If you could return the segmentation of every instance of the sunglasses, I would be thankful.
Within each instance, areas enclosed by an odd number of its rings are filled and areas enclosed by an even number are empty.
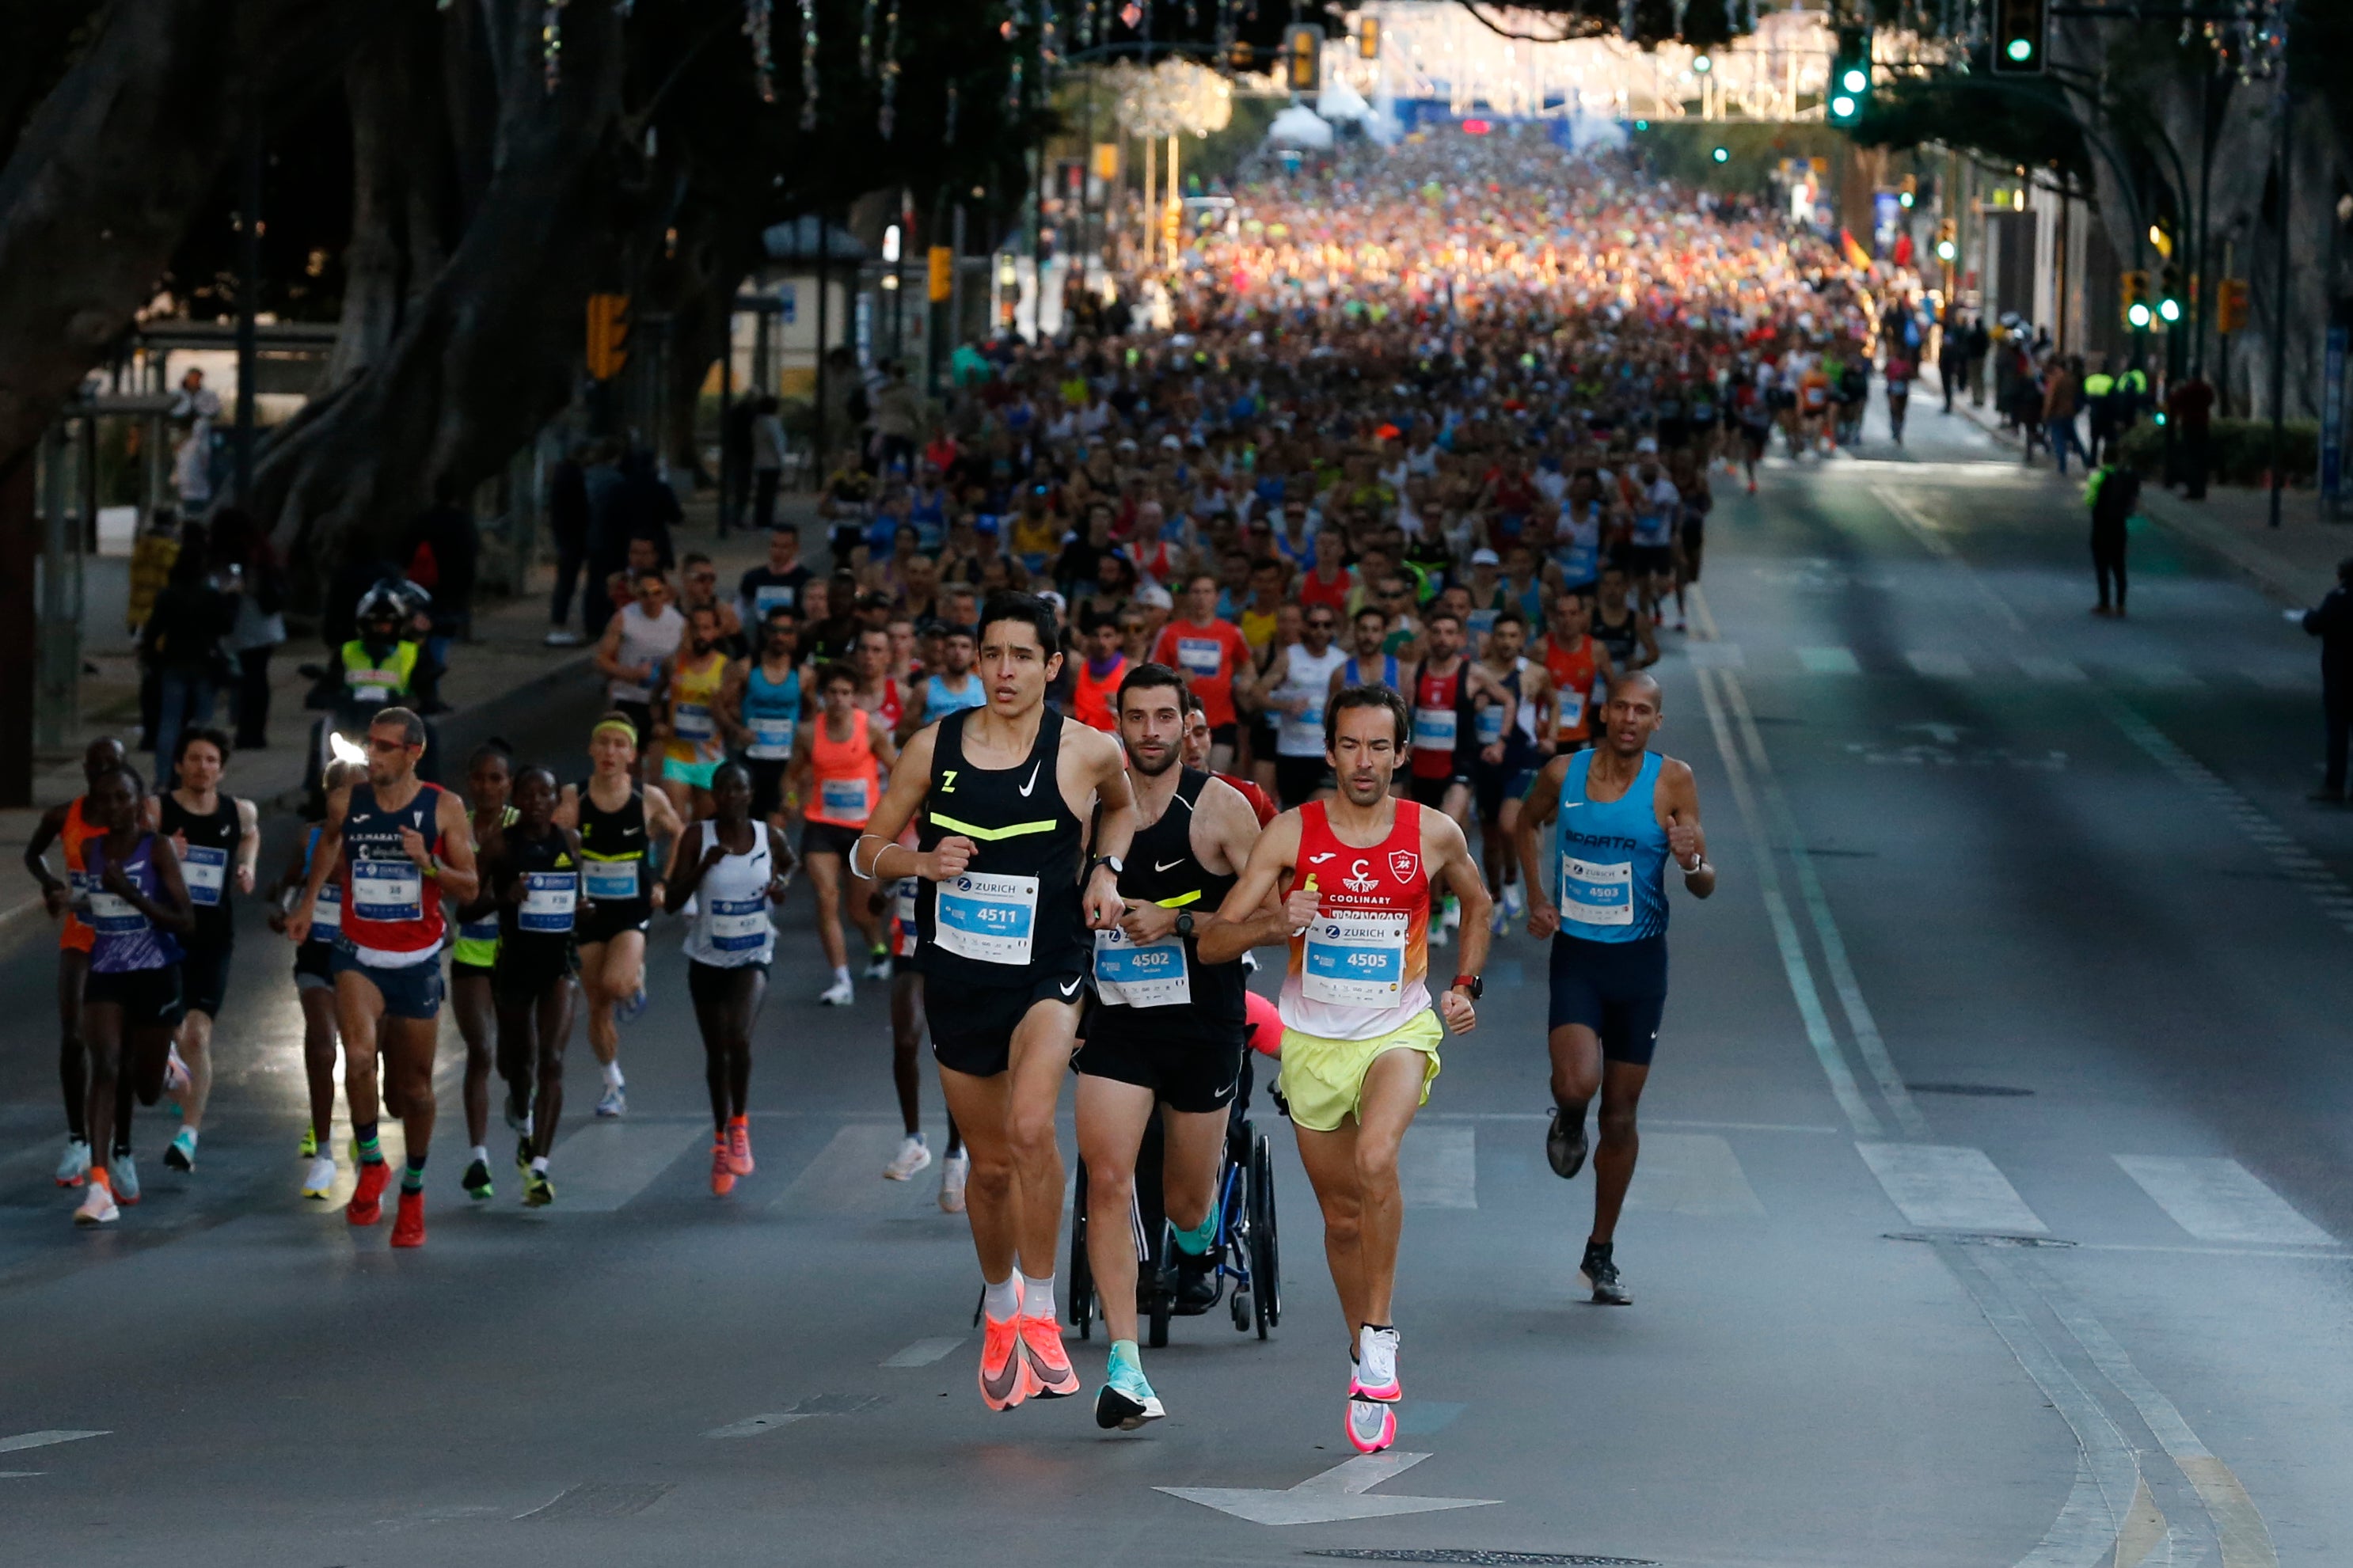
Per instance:
[[[370,737],[367,742],[368,749],[371,752],[388,755],[402,752],[409,749],[409,742],[387,741]]]

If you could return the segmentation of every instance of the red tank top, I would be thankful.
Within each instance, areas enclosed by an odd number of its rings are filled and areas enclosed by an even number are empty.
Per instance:
[[[1326,802],[1314,801],[1303,805],[1295,880],[1312,880],[1321,898],[1318,915],[1305,932],[1293,938],[1279,1007],[1286,1026],[1327,1039],[1362,1040],[1394,1032],[1429,1007],[1427,939],[1430,889],[1421,853],[1419,805],[1398,798],[1390,832],[1378,846],[1364,849],[1342,842],[1330,827]]]
[[[1590,636],[1581,639],[1578,648],[1570,652],[1548,638],[1543,661],[1558,698],[1558,720],[1556,737],[1557,744],[1587,740],[1592,728],[1591,696],[1597,675]]]
[[[421,783],[410,803],[394,811],[377,805],[373,786],[363,784],[353,789],[343,826],[343,846],[338,873],[343,888],[342,935],[364,952],[404,954],[438,952],[446,931],[441,885],[424,872],[401,847],[400,830],[410,827],[425,837],[437,858],[442,847],[437,818],[442,787]]]
[[[1104,732],[1117,733],[1115,708],[1117,690],[1127,671],[1127,661],[1124,654],[1117,658],[1107,676],[1099,680],[1090,673],[1090,661],[1082,657],[1076,674],[1072,696],[1073,714],[1082,722]]]
[[[1414,687],[1410,766],[1415,778],[1445,779],[1455,773],[1460,722],[1460,691],[1466,666],[1459,662],[1454,674],[1442,678],[1428,673],[1425,666],[1418,668]]]
[[[860,709],[853,710],[851,737],[843,742],[831,739],[828,717],[820,711],[814,723],[811,756],[816,793],[805,814],[807,820],[851,828],[864,828],[879,799],[879,768],[871,745],[868,712]]]

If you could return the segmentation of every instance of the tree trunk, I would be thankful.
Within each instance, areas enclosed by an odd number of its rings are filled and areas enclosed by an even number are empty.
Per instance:
[[[138,0],[107,9],[83,53],[42,100],[0,169],[0,468],[26,452],[90,369],[100,361],[151,296],[195,210],[207,197],[229,151],[242,143],[256,111],[284,92],[337,70],[343,57],[396,8],[392,0],[321,5],[316,0]]]

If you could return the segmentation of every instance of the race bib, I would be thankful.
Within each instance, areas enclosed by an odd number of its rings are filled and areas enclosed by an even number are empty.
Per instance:
[[[862,778],[823,780],[820,784],[820,809],[825,817],[864,822],[870,815],[867,781]]]
[[[770,610],[776,607],[796,608],[797,591],[791,584],[766,584],[754,590],[754,622],[765,622]]]
[[[1558,908],[1563,920],[1590,926],[1627,926],[1632,924],[1631,867],[1630,862],[1594,863],[1563,854],[1560,861]]]
[[[754,717],[750,721],[753,739],[744,754],[751,759],[764,761],[788,761],[792,755],[795,724],[791,719]]]
[[[1036,877],[964,873],[938,884],[935,907],[936,942],[941,950],[979,962],[1012,965],[1029,963],[1039,881]]]
[[[673,706],[672,729],[676,739],[688,742],[702,742],[710,740],[715,733],[715,722],[709,708],[702,704],[681,702]]]
[[[1105,1004],[1144,1008],[1189,1005],[1191,1001],[1187,961],[1183,939],[1175,936],[1141,947],[1131,942],[1122,929],[1095,931],[1094,974],[1099,995]]]
[[[88,894],[89,923],[95,932],[110,935],[126,935],[148,930],[149,923],[145,916],[127,900],[101,889],[94,889]]]
[[[406,858],[381,860],[356,860],[352,863],[352,911],[363,921],[390,922],[419,921],[423,916],[422,874],[416,863]]]
[[[229,853],[224,848],[192,846],[186,851],[182,866],[185,882],[193,904],[202,907],[217,907],[224,898]]]
[[[1457,743],[1457,713],[1451,708],[1418,708],[1413,712],[1412,750],[1452,752]]]
[[[519,931],[560,933],[574,930],[579,878],[574,871],[533,871],[524,874],[524,899],[516,917]]]
[[[584,859],[582,868],[584,889],[589,899],[598,900],[632,901],[640,896],[639,875],[641,862],[635,858],[618,860]]]
[[[1221,669],[1222,645],[1215,638],[1179,637],[1177,647],[1178,661],[1187,674],[1207,679],[1214,679]]]
[[[712,900],[704,921],[712,947],[719,952],[738,952],[756,951],[765,945],[773,933],[767,916],[767,901],[764,894],[739,900]]]
[[[917,903],[919,878],[909,877],[902,879],[897,884],[895,892],[894,917],[911,931],[918,921]]]
[[[340,932],[342,922],[342,889],[339,884],[330,883],[322,888],[313,906],[311,940],[320,940],[320,932]]]
[[[1475,731],[1478,742],[1482,746],[1495,743],[1503,740],[1504,726],[1504,712],[1501,704],[1491,704],[1477,710],[1475,717]]]
[[[1565,739],[1583,722],[1587,703],[1587,694],[1572,687],[1559,689],[1558,694],[1559,709],[1558,727],[1560,735]]]
[[[1305,931],[1302,994],[1310,1000],[1345,1007],[1395,1006],[1401,998],[1409,916],[1400,912],[1318,915]]]

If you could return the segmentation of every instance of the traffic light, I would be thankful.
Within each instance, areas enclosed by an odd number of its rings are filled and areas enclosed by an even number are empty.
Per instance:
[[[1713,162],[1718,164],[1727,163],[1730,155],[1727,148],[1718,144],[1711,150],[1711,157]]]
[[[591,377],[600,381],[610,380],[620,374],[628,360],[628,295],[597,293],[589,296],[586,308],[586,368]]]
[[[2178,270],[2169,267],[2162,272],[2154,308],[2158,323],[2168,326],[2177,323],[2182,319],[2183,312]]]
[[[950,247],[934,246],[927,249],[927,292],[929,300],[934,302],[947,301],[952,296],[954,289],[955,256]]]
[[[2150,275],[2144,269],[2128,269],[2122,273],[2120,282],[2122,312],[2126,323],[2134,330],[2147,330],[2152,323],[2152,310],[2150,303]]]
[[[2048,0],[1996,0],[1991,67],[1996,75],[2042,75],[2045,71],[2049,14]]]
[[[1292,26],[1286,32],[1284,44],[1287,86],[1294,93],[1316,93],[1320,91],[1322,34],[1319,28],[1307,26]]]
[[[1358,52],[1360,58],[1370,60],[1378,58],[1380,54],[1381,25],[1378,16],[1366,16],[1360,18],[1358,25]]]
[[[1827,101],[1828,119],[1832,125],[1852,126],[1859,121],[1869,106],[1872,85],[1872,37],[1868,28],[1844,27],[1838,29],[1837,48],[1831,63]]]
[[[2245,279],[2225,279],[2220,281],[2217,301],[2217,331],[2221,335],[2229,336],[2244,330],[2251,317],[2251,287]]]
[[[1939,222],[1935,251],[1940,261],[1950,264],[1957,259],[1957,225],[1955,220],[1948,218]]]

